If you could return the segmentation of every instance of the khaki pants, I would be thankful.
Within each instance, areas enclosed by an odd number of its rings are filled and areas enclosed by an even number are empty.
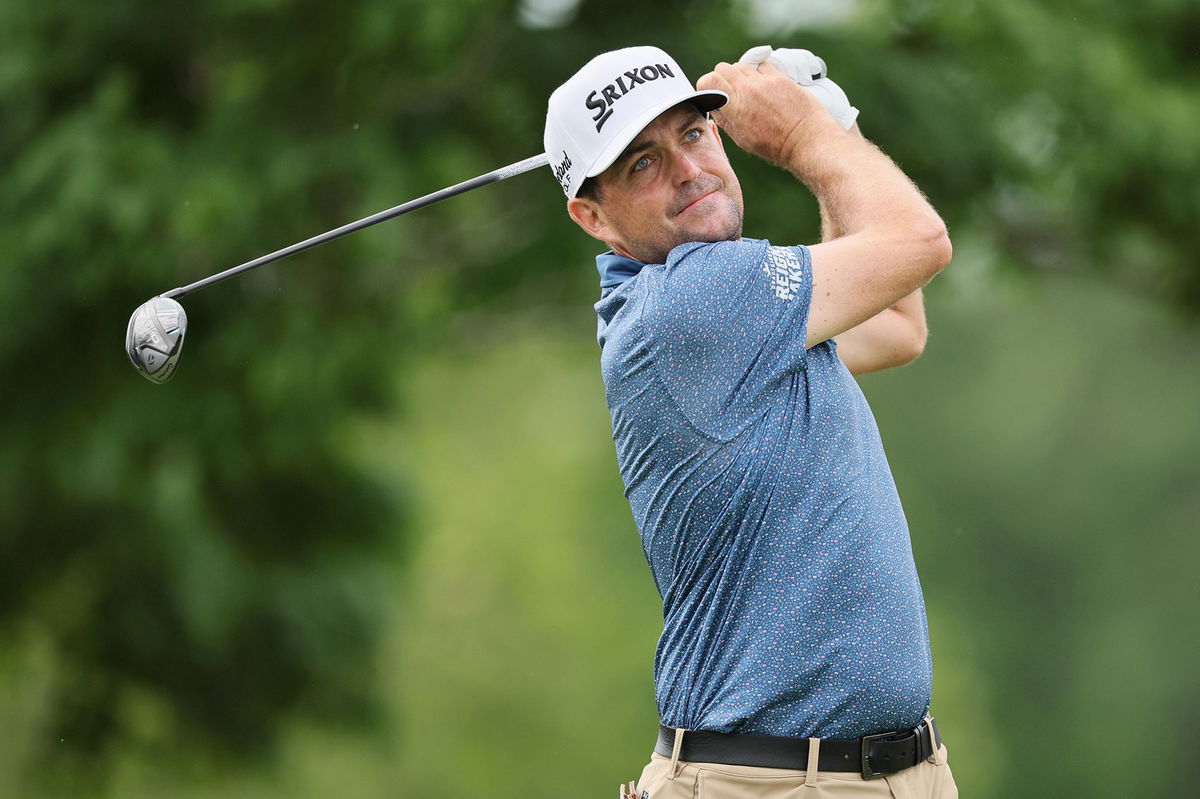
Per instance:
[[[642,799],[957,799],[958,792],[946,759],[946,749],[943,745],[938,753],[911,768],[873,780],[865,780],[857,773],[819,771],[809,775],[806,771],[677,761],[672,779],[672,760],[655,753],[642,773],[633,796]]]

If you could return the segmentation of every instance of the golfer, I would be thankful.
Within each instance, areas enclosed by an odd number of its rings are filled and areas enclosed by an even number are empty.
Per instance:
[[[806,51],[754,48],[737,64],[720,63],[693,87],[675,61],[658,47],[634,47],[598,55],[552,94],[549,102],[544,146],[574,222],[611,249],[600,256],[599,344],[620,472],[662,604],[664,626],[653,665],[661,732],[649,765],[620,794],[646,799],[749,797],[954,797],[958,795],[930,709],[931,667],[927,625],[908,529],[873,416],[852,375],[899,365],[918,357],[927,337],[920,289],[951,260],[945,223],[896,165],[857,132],[856,111],[825,74],[825,63]],[[791,172],[820,202],[824,240],[811,246],[782,246],[742,236],[743,196],[725,151],[728,141]],[[803,209],[799,187],[757,201]]]

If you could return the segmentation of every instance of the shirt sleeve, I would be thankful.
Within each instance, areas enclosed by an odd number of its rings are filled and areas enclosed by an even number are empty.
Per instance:
[[[653,358],[661,380],[683,414],[706,435],[723,440],[731,438],[765,411],[774,397],[806,369],[806,329],[812,289],[810,256],[806,246],[777,247],[756,239],[705,244],[697,243],[673,249],[649,308],[647,320]]]

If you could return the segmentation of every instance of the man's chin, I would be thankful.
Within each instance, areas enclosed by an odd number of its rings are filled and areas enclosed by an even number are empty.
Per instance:
[[[709,243],[741,239],[743,220],[741,214],[732,206],[718,217],[711,217],[702,224],[689,226],[684,232],[688,235],[684,240],[690,242],[704,242]]]
[[[728,241],[739,240],[743,234],[740,224],[733,228],[707,232],[699,232],[687,238],[685,242],[693,242],[714,243],[724,241]]]
[[[665,263],[667,256],[672,249],[683,244],[699,242],[708,243],[737,240],[742,237],[742,216],[733,209],[733,213],[729,217],[707,219],[701,224],[695,224],[676,229],[673,239],[653,244],[634,241],[628,242],[628,252],[634,258],[645,263]]]
[[[684,222],[683,218],[675,217],[684,224],[684,228],[691,236],[690,241],[728,241],[742,238],[742,210],[732,198],[718,192],[714,192],[683,211],[679,216],[685,218],[694,213],[698,206],[705,205],[711,206],[708,213],[702,217]]]

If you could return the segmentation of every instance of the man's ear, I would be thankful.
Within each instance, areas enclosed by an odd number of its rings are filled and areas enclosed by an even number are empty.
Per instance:
[[[595,201],[585,198],[576,197],[568,200],[567,206],[569,215],[582,229],[594,238],[607,243],[610,229],[604,217],[603,211]]]

